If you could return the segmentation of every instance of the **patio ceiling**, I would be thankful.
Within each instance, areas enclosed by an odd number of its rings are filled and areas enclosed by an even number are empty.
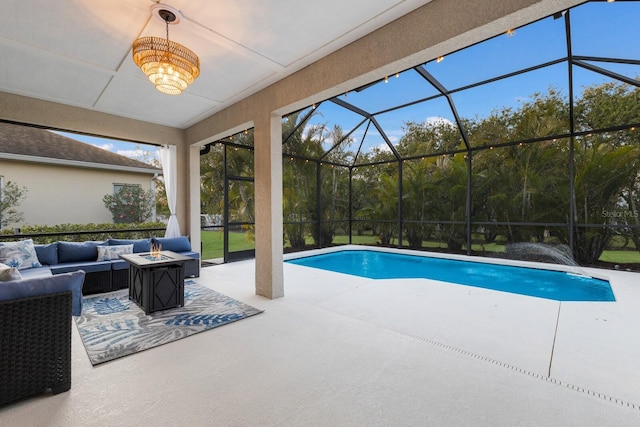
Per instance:
[[[170,39],[187,46],[200,57],[202,74],[182,95],[174,97],[157,92],[131,59],[131,43],[140,36],[165,36],[164,23],[152,16],[150,8],[155,2],[147,0],[70,0],[63,2],[8,0],[3,2],[5,19],[0,29],[0,91],[179,128],[185,128],[295,72],[334,51],[425,4],[431,0],[326,0],[319,2],[301,2],[297,0],[238,0],[225,2],[206,0],[173,0],[165,2],[181,11],[184,18],[179,24],[170,27]]]

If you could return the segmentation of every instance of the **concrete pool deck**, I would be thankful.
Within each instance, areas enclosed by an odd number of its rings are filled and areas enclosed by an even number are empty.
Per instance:
[[[276,426],[441,426],[460,425],[603,426],[640,425],[640,273],[597,270],[609,276],[617,301],[593,303],[560,302],[420,279],[373,280],[285,264],[285,298],[269,300],[255,295],[253,260],[205,268],[197,282],[266,311],[257,316],[92,368],[74,326],[72,339],[72,390],[60,395],[35,397],[0,409],[0,425],[102,426],[107,425]]]
[[[364,280],[358,287],[357,302],[345,292],[333,296],[318,304],[327,309],[387,327],[433,344],[514,369],[525,374],[548,379],[624,402],[640,409],[640,370],[637,365],[640,358],[640,274],[627,272],[579,267],[581,273],[609,280],[616,298],[616,302],[563,302],[423,279]],[[565,266],[428,253],[430,256],[499,263],[563,270]],[[342,248],[364,249],[360,246],[346,246]],[[324,274],[316,268],[314,274]],[[385,311],[396,314],[390,317]],[[331,281],[326,278],[319,282]]]

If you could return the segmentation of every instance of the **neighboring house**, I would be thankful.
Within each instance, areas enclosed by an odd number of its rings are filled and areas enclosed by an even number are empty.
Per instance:
[[[10,227],[19,227],[23,225],[52,225],[70,223],[112,223],[112,213],[104,206],[103,197],[107,194],[111,194],[123,185],[137,185],[146,190],[155,188],[155,178],[163,173],[161,169],[145,163],[39,128],[0,122],[0,183],[14,182],[20,186],[27,188],[26,198],[18,208],[25,216],[23,224],[6,224]]]

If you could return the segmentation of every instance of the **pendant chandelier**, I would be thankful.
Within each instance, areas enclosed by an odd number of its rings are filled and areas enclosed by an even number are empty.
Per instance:
[[[133,44],[133,60],[160,92],[173,95],[180,95],[200,74],[200,64],[198,56],[183,45],[169,40],[169,23],[178,24],[180,12],[168,6],[159,4],[152,10],[165,22],[166,30],[166,38],[154,37],[140,37]]]

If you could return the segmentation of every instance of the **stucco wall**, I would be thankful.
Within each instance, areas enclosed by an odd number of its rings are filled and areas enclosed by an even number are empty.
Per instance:
[[[104,205],[102,198],[107,194],[113,194],[113,183],[139,184],[145,190],[151,189],[151,174],[145,174],[62,166],[0,160],[0,175],[4,177],[5,182],[12,181],[27,189],[26,199],[17,209],[25,214],[25,222],[13,225],[9,227],[19,227],[23,225],[52,225],[70,223],[112,223],[111,213]]]

